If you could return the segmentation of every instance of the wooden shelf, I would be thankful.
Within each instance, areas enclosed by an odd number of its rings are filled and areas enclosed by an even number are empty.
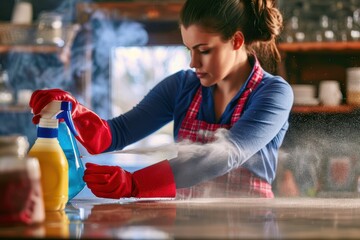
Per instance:
[[[358,42],[313,42],[291,43],[282,43],[278,44],[278,47],[280,51],[287,52],[339,52],[360,52],[360,41],[356,41]]]
[[[181,9],[184,3],[179,3],[164,1],[153,1],[151,2],[133,2],[129,3],[123,2],[108,2],[86,3],[81,3],[77,4],[78,19],[77,21],[81,23],[87,22],[91,17],[94,12],[101,12],[105,17],[113,20],[118,19],[126,19],[147,21],[148,22],[161,20],[162,21],[173,21],[178,22],[178,17]]]
[[[325,106],[321,105],[315,106],[308,106],[294,105],[291,112],[296,113],[306,114],[317,113],[333,114],[340,113],[350,113],[354,111],[360,107],[358,107],[349,105],[331,106]]]
[[[1,106],[0,104],[0,113],[7,113],[12,112],[17,113],[26,112],[30,112],[31,110],[29,106],[21,105],[13,105],[5,106],[7,105]]]
[[[77,33],[80,29],[80,24],[72,24],[64,27],[63,30],[64,45],[60,47],[55,44],[37,44],[35,41],[36,25],[22,25],[7,23],[0,23],[0,53],[14,52],[27,53],[61,53],[66,51],[70,48]],[[14,34],[11,33],[13,30]],[[1,38],[2,34],[4,36]]]
[[[283,59],[278,65],[277,73],[292,84],[303,83],[317,83],[322,80],[334,79],[340,82],[342,86],[346,86],[346,72],[347,68],[355,67],[359,67],[360,59],[360,41],[355,42],[314,42],[292,43],[279,43],[278,47]],[[343,94],[345,94],[345,88],[342,88]]]
[[[0,53],[14,52],[31,53],[57,53],[62,51],[62,49],[57,46],[53,45],[0,45]]]

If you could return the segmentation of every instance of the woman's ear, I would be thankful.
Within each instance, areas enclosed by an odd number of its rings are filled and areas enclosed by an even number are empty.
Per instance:
[[[233,46],[234,50],[237,50],[243,46],[244,42],[244,36],[242,32],[238,31],[234,34],[233,39]]]

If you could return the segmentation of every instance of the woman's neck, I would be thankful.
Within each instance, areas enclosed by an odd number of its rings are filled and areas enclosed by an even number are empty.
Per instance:
[[[215,115],[217,122],[225,110],[230,101],[234,98],[248,78],[252,70],[252,67],[246,54],[246,57],[240,59],[238,64],[234,67],[234,71],[228,75],[225,79],[215,85],[213,95],[214,99]]]
[[[234,65],[233,71],[224,79],[215,86],[216,91],[221,91],[225,95],[232,95],[232,93],[236,93],[234,95],[239,91],[248,78],[252,70],[252,67],[249,61],[249,59],[247,55],[243,56],[245,57],[241,57],[236,65]]]

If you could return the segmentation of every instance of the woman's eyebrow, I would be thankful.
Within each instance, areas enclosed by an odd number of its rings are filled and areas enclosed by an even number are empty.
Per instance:
[[[201,46],[208,45],[204,43],[199,43],[201,44],[198,44],[192,47],[192,49],[195,49]]]

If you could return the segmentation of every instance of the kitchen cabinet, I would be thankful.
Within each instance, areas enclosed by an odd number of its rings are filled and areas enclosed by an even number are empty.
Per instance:
[[[50,44],[35,44],[36,25],[18,25],[4,22],[0,24],[0,63],[7,72],[9,76],[9,81],[14,91],[14,97],[15,101],[12,104],[0,105],[0,121],[6,124],[0,125],[0,135],[20,134],[26,136],[32,145],[36,138],[36,128],[31,122],[32,114],[26,100],[20,97],[21,90],[30,91],[45,88],[61,88],[72,92],[81,99],[85,99],[83,96],[88,85],[81,76],[77,78],[76,68],[73,64],[73,57],[74,53],[72,48],[80,29],[77,24],[66,26],[66,33],[65,44],[61,47]],[[30,96],[26,95],[26,99]],[[81,53],[77,52],[78,56]]]
[[[304,113],[350,113],[358,107],[354,106],[346,105],[346,69],[352,67],[360,67],[360,41],[356,42],[308,42],[286,43],[279,43],[278,48],[282,55],[283,60],[278,66],[278,73],[286,79],[291,84],[311,84],[318,88],[320,82],[324,80],[334,80],[339,81],[343,98],[342,105],[334,107],[324,106],[294,106],[293,112]]]
[[[280,160],[281,170],[290,169],[295,177],[301,195],[312,196],[323,196],[332,195],[336,193],[340,195],[353,194],[357,192],[358,184],[357,180],[360,175],[360,153],[357,148],[360,143],[360,107],[346,104],[347,91],[346,69],[352,67],[360,67],[360,41],[355,42],[309,42],[279,43],[278,47],[284,60],[278,65],[278,74],[282,76],[291,84],[312,84],[318,89],[320,82],[324,80],[335,80],[339,82],[343,98],[340,106],[331,106],[317,105],[313,106],[299,105],[294,105],[289,118],[289,129],[283,142],[282,149],[288,156],[285,160]],[[339,162],[343,162],[346,170],[340,180],[341,169],[334,170]],[[282,175],[279,171],[278,176]]]
[[[101,20],[112,22],[115,26],[121,22],[136,22],[141,24],[148,34],[146,45],[159,45],[182,44],[182,41],[178,25],[178,17],[183,3],[179,2],[165,1],[146,2],[148,1],[134,2],[111,2],[85,3],[77,3],[77,21],[81,24],[87,24],[101,16]],[[104,25],[104,22],[101,27],[112,27],[107,30],[117,30],[111,25]],[[122,44],[127,44],[126,42]]]
[[[341,106],[332,108],[317,106],[312,107],[294,106],[293,112],[298,112],[302,114],[325,113],[349,113],[358,108],[353,106],[347,106],[346,79],[346,69],[352,67],[360,67],[360,8],[359,1],[350,0],[345,3],[337,0],[320,1],[302,0],[289,1],[277,0],[278,7],[282,11],[284,22],[284,29],[278,47],[283,57],[283,62],[278,65],[278,73],[284,77],[290,84],[311,84],[318,89],[320,82],[324,80],[334,80],[339,81],[343,98]]]
[[[351,67],[356,67],[360,66],[360,41],[358,42],[315,42],[293,43],[280,43],[278,47],[283,56],[283,61],[279,68],[279,73],[285,77],[291,84],[300,83],[316,83],[319,81],[329,79],[334,79],[340,81],[344,86],[346,77],[346,68]]]
[[[61,49],[56,46],[26,45],[14,45],[16,46],[8,45],[0,45],[0,54],[4,59],[10,52],[13,54],[15,53],[20,54],[24,54],[28,53],[33,54],[39,53],[40,54],[60,54],[60,56],[63,52],[63,49]],[[15,103],[14,103],[10,105],[0,105],[0,112],[26,112],[30,111],[29,107],[26,105],[19,105]]]
[[[7,67],[4,69],[8,71],[10,69],[14,72],[20,71],[16,67],[20,67],[8,60],[8,55],[23,55],[27,55],[35,57],[36,55],[49,56],[51,55],[58,59],[64,70],[62,73],[66,77],[70,70],[71,52],[71,47],[76,34],[80,27],[76,24],[71,25],[64,28],[65,44],[60,47],[56,45],[46,44],[36,44],[34,38],[35,40],[36,25],[22,25],[7,23],[0,23],[0,33],[3,37],[0,37],[0,62]],[[0,106],[0,112],[26,112],[31,110],[27,106],[15,104]],[[13,82],[11,77],[10,82],[16,90],[18,84],[23,85],[19,81]],[[33,67],[31,60],[27,61],[29,69]],[[28,81],[24,77],[21,81]],[[49,83],[55,79],[48,79]],[[21,71],[26,71],[23,67]]]

